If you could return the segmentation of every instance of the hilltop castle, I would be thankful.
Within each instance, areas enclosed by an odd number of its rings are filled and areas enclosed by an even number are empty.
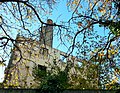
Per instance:
[[[72,63],[70,73],[75,74],[79,74],[76,72],[74,66],[79,64],[78,63],[78,62],[82,62],[81,60],[73,56],[66,57],[67,55],[67,54],[59,50],[52,47],[53,39],[53,26],[47,26],[49,25],[42,27],[42,29],[40,33],[40,40],[38,41],[18,35],[16,38],[16,42],[17,41],[12,51],[11,57],[9,62],[8,66],[5,71],[5,79],[4,81],[6,85],[13,86],[13,85],[17,87],[24,88],[34,88],[37,86],[35,82],[34,83],[35,78],[33,77],[32,72],[35,66],[42,70],[50,70],[51,68],[49,64],[54,64],[53,61],[55,58],[58,66],[59,65],[61,69],[65,69],[66,66],[68,61]],[[47,24],[53,24],[52,20],[50,19],[48,19],[47,22]],[[85,72],[82,73],[78,73],[81,74],[81,77],[84,76]],[[95,87],[97,83],[93,84],[95,83],[91,81],[94,87],[95,84]],[[85,66],[84,71],[86,71],[87,68]],[[86,79],[88,77],[82,77]],[[97,82],[97,80],[92,80],[95,81]]]

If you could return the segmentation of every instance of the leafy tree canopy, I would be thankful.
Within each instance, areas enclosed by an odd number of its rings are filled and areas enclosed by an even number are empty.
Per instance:
[[[73,54],[77,57],[83,60],[87,60],[89,62],[98,63],[100,66],[100,70],[103,74],[107,75],[108,70],[113,71],[109,69],[115,69],[115,67],[119,67],[120,57],[120,38],[119,40],[120,32],[120,1],[118,0],[66,0],[66,6],[68,10],[71,14],[71,18],[70,18],[66,20],[59,20],[60,21],[52,24],[49,24],[45,22],[46,15],[57,15],[53,13],[52,13],[59,3],[63,1],[59,0],[0,0],[0,51],[1,49],[0,58],[0,64],[4,65],[5,61],[10,57],[10,51],[9,51],[14,45],[20,52],[20,48],[14,44],[18,41],[14,38],[18,33],[23,36],[37,40],[38,40],[40,35],[39,33],[41,29],[42,26],[49,25],[54,26],[55,32],[54,32],[56,36],[60,41],[60,45],[64,46],[68,51],[67,52],[68,56]],[[24,58],[23,57],[22,54],[20,59]],[[108,82],[107,80],[105,83]],[[59,19],[59,15],[58,18]]]

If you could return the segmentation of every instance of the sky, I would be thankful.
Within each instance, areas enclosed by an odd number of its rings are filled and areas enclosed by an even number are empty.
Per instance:
[[[66,1],[67,0],[63,0],[63,1],[55,5],[55,7],[52,13],[52,15],[49,15],[45,16],[46,18],[54,20],[52,21],[58,24],[62,21],[66,21],[64,20],[68,21],[72,16],[72,13],[67,10]],[[57,38],[59,37],[54,37],[54,39],[53,43],[54,41],[53,46],[55,48],[59,48],[57,49],[61,50],[65,52],[67,52],[67,48],[63,46],[62,45],[58,47],[58,44],[59,46],[60,40]],[[2,82],[4,78],[4,71],[5,67],[0,66],[0,82]],[[104,35],[108,34],[109,31],[105,31],[105,33],[101,33],[101,32],[104,28],[101,27],[100,29],[98,26],[96,26],[95,30],[98,30],[99,29],[98,33],[102,35]],[[59,41],[59,43],[57,42]],[[8,64],[8,61],[7,62]]]
[[[71,17],[71,13],[67,11],[66,0],[63,0],[63,2],[57,3],[55,6],[55,8],[53,12],[52,11],[52,15],[49,15],[45,16],[46,18],[50,19],[54,20],[52,21],[59,24],[60,20],[62,21],[67,20]],[[59,41],[57,37],[55,37],[53,43],[54,41],[53,46],[55,48],[59,48],[59,50],[61,50],[65,52],[66,52],[66,49],[61,46],[62,47],[58,47],[59,43],[57,42]],[[0,65],[0,82],[2,82],[4,78],[4,71],[6,66],[4,66]],[[12,34],[16,36],[16,33],[13,32]],[[7,61],[6,63],[7,65],[9,61]]]
[[[44,18],[43,16],[43,20],[44,19],[49,18],[47,19],[52,19],[54,23],[61,24],[61,22],[66,20],[66,22],[72,17],[72,13],[68,11],[68,7],[66,5],[66,0],[63,0],[63,1],[56,4],[55,4],[53,8],[54,8],[52,12],[52,14],[44,16],[46,17]],[[66,52],[67,52],[68,48],[61,44],[59,47],[60,41],[60,39],[56,36],[55,36],[53,41],[54,43],[53,42],[53,47],[63,51]],[[0,82],[3,80],[4,76],[4,71],[5,67],[1,66],[0,67]],[[17,33],[16,33],[13,31],[12,33],[14,37],[15,37]],[[9,61],[7,61],[6,63],[7,65]],[[104,28],[99,29],[101,30]],[[66,44],[70,45],[67,43],[66,43]],[[55,33],[54,35],[56,35]],[[73,54],[74,56],[74,53]]]

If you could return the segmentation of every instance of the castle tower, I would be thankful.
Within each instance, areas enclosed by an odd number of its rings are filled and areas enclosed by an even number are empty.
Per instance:
[[[47,25],[45,26],[43,26],[41,31],[40,34],[40,44],[42,44],[52,47],[53,39],[53,26]],[[53,21],[50,19],[48,19],[47,22],[47,24],[53,24]]]

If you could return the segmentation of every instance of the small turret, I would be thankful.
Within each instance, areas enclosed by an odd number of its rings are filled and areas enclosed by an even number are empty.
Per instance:
[[[40,44],[42,44],[52,47],[53,39],[53,26],[47,25],[42,27],[42,31],[40,33]],[[53,21],[50,19],[48,19],[47,22],[47,24],[53,24]]]

